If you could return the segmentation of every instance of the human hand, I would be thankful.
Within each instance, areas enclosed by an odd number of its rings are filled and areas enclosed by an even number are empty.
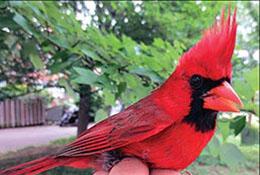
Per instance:
[[[133,158],[125,158],[113,167],[109,173],[104,171],[99,171],[94,173],[94,175],[133,175],[149,175],[149,169],[146,164],[145,164],[141,161],[139,159]],[[150,174],[151,175],[181,175],[180,173],[173,170],[161,169],[153,169]]]

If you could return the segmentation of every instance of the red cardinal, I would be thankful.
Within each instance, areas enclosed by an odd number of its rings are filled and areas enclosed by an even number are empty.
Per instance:
[[[182,56],[176,69],[173,73],[162,86],[155,90],[148,96],[135,103],[122,112],[104,120],[87,130],[74,141],[55,154],[13,167],[3,171],[0,174],[5,175],[18,175],[22,174],[33,175],[60,166],[68,166],[78,168],[93,168],[97,170],[105,169],[108,170],[117,162],[126,157],[137,157],[146,163],[151,168],[155,168],[179,170],[185,169],[189,165],[197,158],[214,134],[215,130],[218,111],[230,111],[237,112],[242,105],[242,103],[237,95],[230,85],[232,72],[231,59],[235,44],[237,23],[236,22],[236,10],[232,18],[229,12],[227,19],[224,15],[223,11],[220,22],[216,22],[213,26],[205,32],[202,38],[198,43]]]

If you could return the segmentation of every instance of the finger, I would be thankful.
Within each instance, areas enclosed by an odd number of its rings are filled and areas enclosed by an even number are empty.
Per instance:
[[[151,175],[182,175],[178,172],[173,170],[165,169],[154,169],[151,171]]]
[[[110,172],[109,175],[149,175],[149,170],[146,164],[144,164],[141,160],[134,158],[125,158],[113,167]]]
[[[108,172],[102,171],[98,171],[93,174],[94,175],[108,175]]]

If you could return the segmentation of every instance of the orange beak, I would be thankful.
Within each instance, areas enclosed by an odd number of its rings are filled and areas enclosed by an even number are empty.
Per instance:
[[[243,103],[242,102],[234,90],[229,83],[225,81],[220,86],[216,87],[211,90],[206,94],[203,96],[204,102],[203,108],[210,109],[218,111],[233,112],[237,112],[241,111],[239,109],[243,107]]]

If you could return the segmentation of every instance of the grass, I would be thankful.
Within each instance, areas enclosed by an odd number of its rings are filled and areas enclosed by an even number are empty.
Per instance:
[[[55,146],[65,145],[69,143],[70,143],[75,140],[76,137],[73,136],[68,138],[63,138],[55,140],[50,142],[50,145],[57,145]]]
[[[59,150],[59,146],[60,147],[62,143],[68,142],[69,139],[60,139],[56,141],[47,146],[34,147],[30,147],[20,150],[16,152],[8,152],[7,154],[1,155],[0,156],[0,169],[5,169],[5,168],[20,164],[28,161],[33,160],[46,155],[54,153]],[[43,175],[91,175],[91,170],[80,170],[72,168],[66,167],[59,167],[54,169],[53,169],[43,173],[40,174]]]
[[[70,168],[63,167],[59,167],[57,168],[56,168],[47,172],[43,173],[40,174],[42,175],[92,175],[91,170],[81,170]]]
[[[245,156],[247,161],[245,166],[237,167],[239,168],[229,169],[228,167],[224,166],[214,163],[208,165],[202,164],[198,161],[193,163],[188,169],[195,175],[234,175],[238,174],[249,175],[259,175],[259,145],[254,145],[252,146],[239,146],[242,152]],[[69,138],[59,139],[52,142],[47,146],[35,147],[29,147],[25,149],[20,150],[16,152],[10,152],[6,154],[0,156],[0,169],[8,167],[22,163],[42,156],[56,152],[60,146],[69,143],[75,139],[75,137],[71,137]],[[52,170],[42,173],[42,175],[91,175],[91,170],[79,170],[71,168],[63,167],[59,167]]]

